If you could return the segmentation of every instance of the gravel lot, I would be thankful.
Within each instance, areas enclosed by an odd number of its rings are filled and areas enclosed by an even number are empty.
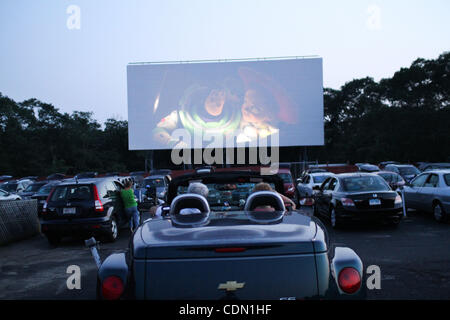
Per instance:
[[[359,254],[366,268],[370,265],[378,265],[381,269],[381,290],[368,290],[368,299],[450,299],[450,224],[438,224],[427,214],[409,211],[407,218],[403,220],[397,230],[391,227],[362,225],[349,227],[341,230],[330,230],[330,236],[335,243],[350,246]],[[0,247],[0,299],[95,299],[96,267],[89,250],[85,248],[82,240],[68,239],[57,247],[49,246],[44,236],[40,235],[30,239]],[[111,244],[102,244],[99,249],[102,259],[114,252],[122,251],[127,248],[130,235],[129,230],[123,230],[119,240]],[[67,290],[66,281],[69,276],[66,272],[69,265],[78,265],[81,269],[81,290]]]

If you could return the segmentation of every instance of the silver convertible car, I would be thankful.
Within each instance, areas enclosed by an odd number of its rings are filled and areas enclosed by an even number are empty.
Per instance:
[[[278,176],[262,176],[253,172],[234,171],[230,172],[191,173],[173,179],[169,185],[168,202],[162,209],[162,217],[145,221],[133,234],[127,252],[113,254],[100,262],[94,238],[85,243],[91,247],[98,266],[97,295],[99,299],[205,300],[239,299],[278,300],[337,298],[364,298],[366,293],[362,261],[351,248],[333,246],[329,239],[325,228],[316,218],[305,215],[299,211],[286,209],[283,198],[278,192],[283,193],[283,181]],[[227,201],[186,192],[191,182],[199,182],[207,186],[210,193],[222,193]],[[240,186],[256,185],[261,183],[277,191],[253,191],[249,188],[245,195]]]
[[[404,187],[405,207],[432,213],[437,221],[442,222],[450,218],[450,169],[443,170],[434,170],[425,172],[419,175]]]

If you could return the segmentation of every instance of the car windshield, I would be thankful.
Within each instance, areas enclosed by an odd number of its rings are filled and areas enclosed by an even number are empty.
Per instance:
[[[25,192],[35,192],[39,190],[43,185],[42,183],[37,183],[39,184],[32,184],[27,187],[24,191]]]
[[[378,175],[380,175],[380,176],[388,182],[393,182],[394,178],[394,175],[389,173],[383,173]]]
[[[326,178],[330,176],[331,175],[316,175],[311,177],[313,177],[313,182],[319,184],[317,183],[322,183]]]
[[[67,201],[74,200],[93,200],[92,186],[88,185],[76,185],[72,186],[60,186],[56,187],[51,197],[51,201],[59,201],[63,200]]]
[[[450,186],[450,174],[446,174],[444,175],[444,179],[445,181],[447,186]]]
[[[231,183],[229,184],[206,184],[209,190],[207,198],[211,211],[239,211],[244,209],[245,204],[248,197],[252,192],[254,187],[255,187],[256,183]],[[187,193],[188,187],[183,186],[179,186],[177,191],[177,195]],[[270,184],[272,189],[275,190],[275,186],[272,184]]]
[[[2,189],[8,192],[15,192],[17,189],[18,184],[16,183],[7,183],[2,185]]]
[[[287,173],[280,173],[278,174],[285,184],[286,183],[292,183],[292,178],[291,174]]]
[[[420,172],[417,168],[412,166],[407,166],[409,167],[400,167],[398,168],[401,175],[416,175],[420,173]]]
[[[156,187],[164,187],[164,182],[162,178],[153,178],[151,179],[146,179],[144,180],[144,184],[145,186]]]
[[[37,194],[42,194],[46,195],[50,193],[50,192],[54,186],[52,185],[45,185],[41,187],[37,192]]]
[[[351,192],[355,192],[378,191],[386,191],[391,190],[389,186],[381,177],[377,176],[360,176],[356,177],[350,177],[342,179],[343,183],[343,187],[344,191]]]

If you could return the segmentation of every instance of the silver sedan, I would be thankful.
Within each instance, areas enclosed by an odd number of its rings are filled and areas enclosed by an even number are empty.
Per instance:
[[[424,172],[416,177],[404,187],[405,207],[432,213],[437,221],[442,222],[450,218],[450,169],[443,170],[435,170]]]

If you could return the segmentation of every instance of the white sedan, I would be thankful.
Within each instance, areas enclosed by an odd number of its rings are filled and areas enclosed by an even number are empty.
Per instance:
[[[8,193],[7,191],[0,189],[0,201],[5,200],[21,200],[21,197],[19,195],[15,194]]]
[[[308,174],[297,180],[298,182],[297,188],[299,196],[299,205],[313,205],[313,196],[314,190],[313,192],[314,187],[320,186],[325,179],[335,174],[328,172],[318,172],[316,173],[312,173]]]

